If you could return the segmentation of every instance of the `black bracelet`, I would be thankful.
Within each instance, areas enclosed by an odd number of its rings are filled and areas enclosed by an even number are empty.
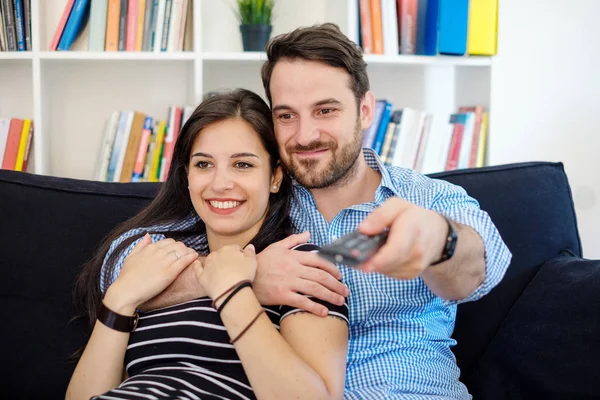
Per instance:
[[[430,264],[430,266],[437,265],[450,259],[453,255],[455,251],[457,242],[457,234],[449,218],[443,215],[441,216],[446,220],[448,228],[448,233],[443,251],[442,252],[440,259]]]
[[[97,320],[99,321],[109,328],[122,332],[126,332],[128,333],[133,332],[136,328],[138,324],[139,320],[139,315],[136,310],[134,316],[125,316],[117,313],[106,307],[102,301],[99,308],[97,312]]]
[[[227,297],[223,302],[217,309],[217,313],[220,315],[221,312],[225,306],[234,296],[237,293],[242,289],[246,287],[252,287],[252,286],[251,282],[243,282],[243,283],[233,290]]]

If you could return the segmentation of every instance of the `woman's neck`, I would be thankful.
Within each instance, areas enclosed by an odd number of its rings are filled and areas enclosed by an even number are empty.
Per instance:
[[[223,247],[229,245],[237,245],[243,248],[255,237],[258,232],[263,221],[260,222],[260,223],[250,229],[240,233],[231,235],[225,235],[217,233],[211,230],[207,226],[207,237],[209,252],[212,252],[218,250]]]

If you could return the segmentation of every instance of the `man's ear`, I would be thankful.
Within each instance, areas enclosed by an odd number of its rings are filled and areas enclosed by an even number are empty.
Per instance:
[[[278,164],[274,171],[272,175],[271,181],[270,192],[273,193],[277,193],[280,189],[281,183],[283,179],[283,170],[280,164],[278,162]]]
[[[375,97],[371,91],[367,91],[363,97],[361,101],[360,108],[359,108],[361,124],[361,130],[364,130],[370,127],[372,123],[374,118],[375,104]]]

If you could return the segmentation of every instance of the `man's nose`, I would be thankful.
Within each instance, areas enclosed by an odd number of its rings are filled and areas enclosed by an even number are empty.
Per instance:
[[[307,146],[312,143],[319,139],[319,131],[314,123],[310,119],[306,118],[300,120],[296,140],[299,145],[303,146]]]

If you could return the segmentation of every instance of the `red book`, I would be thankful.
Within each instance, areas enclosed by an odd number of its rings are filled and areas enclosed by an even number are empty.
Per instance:
[[[472,168],[476,167],[476,163],[479,145],[483,108],[482,106],[476,106],[472,107],[463,107],[459,108],[459,113],[474,112],[475,114],[475,120],[473,137],[469,160],[469,167]]]
[[[128,0],[127,22],[126,35],[126,51],[136,51],[137,29],[139,6],[139,0]]]
[[[14,170],[16,165],[16,161],[18,153],[24,121],[23,119],[12,118],[11,121],[2,165],[2,169]]]
[[[454,128],[451,141],[445,170],[448,171],[457,169],[460,152],[466,119],[466,114],[452,114],[450,117],[450,123],[454,124]]]
[[[162,161],[162,172],[160,175],[160,181],[165,181],[168,175],[176,141],[181,127],[182,108],[178,107],[171,107],[169,121],[169,126],[167,136],[165,137]]]

